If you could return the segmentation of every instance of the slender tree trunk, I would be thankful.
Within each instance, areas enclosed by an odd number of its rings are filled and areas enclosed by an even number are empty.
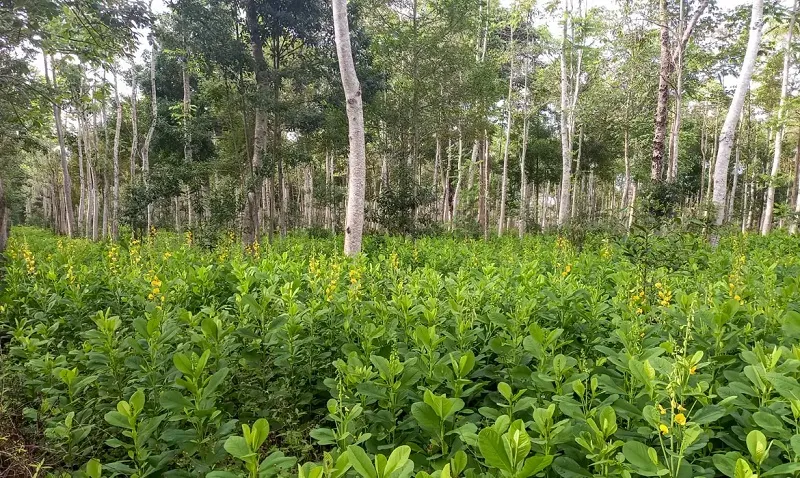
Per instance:
[[[83,230],[84,219],[85,189],[84,158],[83,133],[85,126],[85,122],[81,120],[83,114],[82,112],[78,114],[78,129],[76,137],[76,141],[78,150],[79,182],[79,202],[77,214],[76,231],[76,235],[80,235]]]
[[[529,123],[530,123],[528,98],[526,97],[524,105],[523,120],[523,134],[520,161],[520,208],[519,237],[523,238],[526,231],[526,225],[528,213],[528,203],[527,198],[528,198],[526,166],[527,148],[528,143]],[[526,66],[525,81],[525,90],[527,95],[528,70]]]
[[[151,112],[151,122],[147,132],[142,150],[142,177],[147,197],[146,202],[146,227],[148,235],[153,227],[153,205],[150,196],[149,181],[150,183],[149,155],[151,142],[153,137],[158,118],[157,96],[155,76],[156,76],[156,68],[157,46],[155,42],[154,36],[151,32],[150,38],[151,50],[150,62]]]
[[[192,158],[192,144],[191,124],[191,95],[190,74],[188,64],[190,52],[187,47],[181,66],[182,74],[183,100],[182,103],[182,122],[184,149],[184,160],[187,167],[191,168]],[[187,213],[187,227],[191,230],[193,226],[194,217],[192,196],[190,184],[186,184],[185,189]]]
[[[569,133],[568,115],[569,81],[567,73],[567,33],[570,14],[568,8],[567,0],[564,1],[563,23],[561,53],[560,63],[561,75],[560,122],[561,130],[562,162],[562,176],[559,197],[559,201],[557,225],[562,228],[565,225],[570,215],[569,204],[570,206],[570,189],[572,154]]]
[[[780,165],[782,150],[783,137],[785,130],[785,125],[783,125],[785,104],[787,99],[789,75],[791,63],[792,42],[796,11],[800,0],[795,0],[794,6],[786,36],[786,42],[784,48],[784,55],[781,90],[777,118],[778,123],[775,138],[773,159],[766,199],[764,220],[761,231],[761,235],[766,235],[771,231],[774,208],[777,176],[780,169]]]
[[[798,129],[798,139],[795,160],[794,190],[792,195],[793,201],[793,210],[796,218],[800,216],[800,129]],[[799,219],[794,219],[789,226],[789,233],[793,235],[797,232]]]
[[[365,192],[366,158],[361,88],[356,73],[354,61],[351,49],[346,0],[333,0],[333,11],[336,47],[342,81],[345,93],[349,132],[349,149],[348,196],[345,225],[344,254],[350,256],[357,255],[361,250],[362,234],[364,219],[364,202]]]
[[[131,97],[130,101],[131,105],[131,132],[132,138],[130,156],[130,176],[129,180],[132,185],[135,182],[136,172],[136,158],[138,151],[138,114],[137,110],[138,98],[138,87],[136,69],[135,64],[131,70]]]
[[[10,212],[6,204],[6,196],[2,177],[0,177],[0,255],[5,251],[7,245],[10,228]]]
[[[451,215],[450,208],[451,201],[450,184],[450,173],[452,165],[452,138],[448,138],[447,157],[446,167],[443,171],[443,186],[441,214],[441,220],[443,224],[448,222]]]
[[[462,185],[462,171],[463,139],[461,126],[459,123],[458,130],[458,142],[457,165],[457,179],[453,199],[452,210],[450,218],[451,226],[452,231],[458,212],[459,203]]]
[[[72,201],[72,186],[64,137],[60,103],[56,100],[52,105],[54,119],[59,146],[61,165],[63,180],[63,199],[65,207],[65,232],[69,237],[73,237],[74,221],[74,215]],[[48,72],[47,55],[43,50],[44,69],[46,84],[50,87],[57,88],[55,61],[51,55],[52,79],[52,84]]]
[[[116,106],[116,117],[115,132],[113,150],[113,185],[112,200],[111,223],[111,236],[114,241],[118,240],[118,232],[119,224],[118,220],[120,179],[119,157],[120,141],[122,118],[122,105],[119,94],[117,74],[115,65],[113,75]]]
[[[509,73],[508,93],[506,101],[507,111],[507,115],[504,150],[503,157],[503,168],[502,173],[498,225],[498,236],[502,236],[505,223],[508,173],[508,164],[510,144],[510,137],[512,125],[512,115],[513,109],[512,100],[514,67],[514,29],[512,25],[510,33],[510,50]]]
[[[669,88],[670,60],[669,20],[667,6],[667,0],[660,0],[661,31],[660,38],[660,61],[659,80],[653,144],[653,149],[651,167],[651,180],[660,181],[662,177],[665,149],[665,144],[668,116]]]
[[[716,225],[722,225],[725,218],[725,208],[727,193],[727,180],[729,160],[733,141],[740,114],[753,72],[759,47],[761,41],[763,21],[763,0],[753,0],[750,30],[747,49],[735,93],[728,111],[719,139],[719,145],[714,172],[713,203],[716,209]]]
[[[262,201],[263,177],[263,158],[266,154],[266,143],[268,131],[266,121],[266,114],[260,101],[256,101],[253,143],[253,153],[250,163],[249,186],[246,190],[245,208],[243,226],[243,240],[246,245],[251,245],[257,242],[261,230],[260,223],[260,205]],[[267,66],[264,54],[260,27],[258,20],[256,0],[248,0],[246,6],[246,22],[250,34],[251,48],[254,60],[257,95],[264,96],[268,82],[268,75]],[[272,229],[270,224],[270,234]]]

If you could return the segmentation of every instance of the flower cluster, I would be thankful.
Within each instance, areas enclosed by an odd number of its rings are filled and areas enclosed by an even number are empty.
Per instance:
[[[660,305],[665,307],[670,305],[672,298],[672,291],[669,290],[669,288],[660,282],[656,282],[655,286],[657,293]]]
[[[107,252],[107,257],[109,264],[109,268],[112,273],[117,272],[119,259],[119,246],[116,244],[111,244]]]
[[[561,274],[562,277],[565,277],[570,274],[572,270],[572,266],[571,264],[567,264]]]
[[[35,259],[33,254],[29,249],[27,244],[23,244],[21,252],[23,258],[25,262],[25,266],[28,274],[32,275],[36,273]]]
[[[636,314],[641,315],[643,312],[643,307],[645,300],[645,294],[644,290],[640,289],[634,293],[630,298],[629,305],[632,309],[636,311]]]
[[[165,296],[161,292],[162,281],[158,277],[152,270],[148,272],[152,275],[150,282],[151,290],[148,296],[148,300],[153,301],[159,301],[163,303],[165,300]]]

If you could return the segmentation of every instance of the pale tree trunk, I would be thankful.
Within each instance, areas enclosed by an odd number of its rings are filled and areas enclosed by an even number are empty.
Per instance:
[[[85,187],[84,158],[84,148],[82,139],[85,122],[80,119],[84,113],[80,112],[77,119],[78,123],[78,129],[76,137],[76,141],[78,150],[79,182],[79,202],[76,221],[76,236],[82,233],[84,221],[84,206],[86,198],[84,187]]]
[[[334,232],[332,207],[333,197],[333,160],[332,156],[326,148],[325,157],[325,178],[326,188],[325,217],[325,227],[332,233]]]
[[[7,245],[10,225],[10,212],[6,204],[6,196],[2,177],[0,177],[0,255],[5,251]]]
[[[710,2],[710,0],[703,0],[696,10],[692,17],[684,28],[684,5],[681,1],[680,10],[680,16],[679,29],[680,41],[672,55],[672,62],[675,66],[676,79],[675,112],[670,139],[670,148],[669,165],[667,175],[668,181],[673,181],[677,178],[678,168],[678,158],[679,138],[682,119],[683,77],[683,66],[685,50],[694,28]]]
[[[150,194],[149,187],[149,155],[151,142],[153,137],[158,118],[157,97],[155,75],[156,77],[156,60],[157,48],[154,37],[151,33],[150,37],[151,49],[150,65],[151,109],[151,122],[147,132],[141,154],[142,156],[142,176],[147,196],[146,215],[146,226],[148,235],[153,227],[153,205],[149,198]]]
[[[182,70],[183,101],[182,104],[182,122],[184,146],[184,160],[187,165],[192,164],[192,154],[190,121],[191,117],[191,93],[190,78],[188,68],[188,59],[189,53],[187,48],[185,56],[181,64]],[[189,229],[193,228],[193,210],[190,186],[187,183],[186,187],[187,223]]]
[[[100,146],[98,134],[97,115],[93,114],[93,140],[95,148],[95,160],[91,170],[92,178],[92,214],[92,240],[96,241],[99,239],[100,211],[99,194],[98,167],[100,167]]]
[[[467,173],[467,190],[472,191],[474,184],[474,168],[476,164],[479,159],[479,151],[481,144],[479,139],[475,139],[473,143],[473,147],[471,155],[471,159],[469,165]]]
[[[69,237],[73,237],[74,221],[74,215],[72,201],[72,186],[68,163],[67,152],[65,144],[61,114],[61,108],[57,100],[52,103],[53,113],[60,153],[60,158],[63,180],[63,198],[65,209],[65,232]],[[48,72],[47,55],[43,50],[44,68],[45,78],[47,85],[55,88],[57,87],[55,63],[54,59],[51,55],[52,79],[52,84]]]
[[[111,238],[116,241],[118,237],[119,220],[118,216],[119,206],[119,190],[120,184],[119,157],[120,141],[122,118],[122,105],[120,100],[116,67],[114,67],[113,77],[114,83],[116,107],[116,117],[115,132],[113,150],[113,185],[112,200],[111,223]]]
[[[457,217],[462,184],[462,168],[463,140],[461,126],[459,123],[458,132],[459,135],[458,140],[457,167],[457,176],[455,189],[453,197],[452,211],[449,219],[451,224],[451,230],[453,229],[456,217]]]
[[[566,58],[568,24],[570,15],[567,4],[568,0],[564,0],[563,23],[561,53],[560,63],[561,75],[560,118],[562,156],[562,176],[559,197],[559,201],[557,225],[562,228],[566,223],[570,215],[569,207],[570,203],[570,186],[572,155],[569,137],[568,110],[569,86],[569,79],[567,73],[567,56]]]
[[[452,138],[448,138],[447,157],[446,167],[443,171],[443,187],[441,215],[442,224],[448,222],[451,215],[450,210],[450,172],[452,165]]]
[[[795,160],[794,192],[792,195],[793,201],[793,210],[795,214],[795,217],[800,217],[800,129],[798,129],[798,139]],[[791,221],[789,228],[789,233],[793,235],[797,232],[798,226],[798,219],[796,219]]]
[[[359,254],[361,250],[362,234],[364,219],[364,210],[366,163],[363,111],[360,85],[356,73],[354,61],[351,49],[346,0],[333,0],[333,11],[336,47],[341,76],[345,94],[349,131],[349,142],[348,197],[345,224],[344,255],[353,256]]]
[[[131,185],[135,182],[136,170],[136,156],[138,152],[138,116],[137,112],[138,92],[138,87],[136,69],[135,64],[131,70],[131,97],[130,101],[131,107],[131,132],[132,138],[130,156],[130,176],[129,180]]]
[[[490,149],[491,145],[487,131],[484,131],[483,149],[482,151],[483,159],[480,170],[479,201],[479,221],[484,240],[488,240],[489,236],[489,202],[490,164]]]
[[[529,99],[526,95],[524,106],[523,117],[523,134],[520,161],[520,208],[519,237],[522,238],[526,231],[526,224],[528,212],[527,206],[528,204],[527,197],[528,199],[526,165],[529,125],[530,120],[529,115]],[[528,68],[526,63],[524,86],[526,94],[528,96]]]
[[[651,180],[660,181],[662,177],[664,159],[667,124],[669,93],[670,55],[669,22],[667,4],[667,0],[660,0],[661,31],[660,36],[660,65],[657,102],[651,168]]]
[[[784,48],[784,55],[781,90],[777,118],[778,125],[775,137],[773,159],[766,200],[763,224],[761,230],[761,235],[766,235],[771,231],[774,208],[776,187],[775,185],[780,166],[783,137],[785,131],[784,118],[785,103],[787,99],[790,68],[791,64],[792,42],[796,11],[799,0],[796,0],[794,6],[788,29],[786,36],[786,42]]]
[[[510,49],[509,72],[509,78],[507,100],[507,121],[506,125],[503,164],[501,184],[499,212],[498,225],[498,236],[502,236],[505,222],[507,191],[508,164],[510,144],[510,137],[512,125],[512,114],[513,110],[512,103],[513,81],[514,71],[514,36],[514,29],[512,25],[510,33]]]
[[[108,200],[110,195],[110,191],[108,173],[109,166],[108,155],[108,120],[105,97],[101,104],[101,117],[103,125],[103,147],[102,164],[98,164],[102,169],[102,211],[101,238],[105,240],[108,236],[108,231],[109,207]],[[103,77],[103,83],[105,83],[105,71]]]
[[[750,185],[747,181],[747,169],[745,168],[742,175],[742,179],[744,183],[743,198],[742,209],[741,232],[745,233],[747,229],[747,212],[749,205],[748,196],[750,188]]]
[[[763,6],[764,0],[753,0],[749,37],[746,53],[739,78],[737,87],[720,134],[719,143],[714,173],[713,203],[716,209],[716,225],[722,225],[725,218],[725,208],[727,193],[727,179],[729,162],[733,141],[746,93],[749,87],[762,35],[763,17]]]
[[[268,132],[266,122],[266,115],[260,101],[256,101],[253,143],[253,153],[249,166],[249,184],[246,190],[245,208],[243,222],[243,241],[245,245],[251,245],[257,242],[261,230],[260,209],[263,193],[263,176],[262,165],[263,158],[266,153],[266,142]],[[265,60],[255,0],[248,0],[246,7],[246,23],[250,34],[251,48],[254,60],[257,93],[262,96],[266,90],[268,76],[267,65]],[[272,228],[270,223],[269,231],[271,235]]]

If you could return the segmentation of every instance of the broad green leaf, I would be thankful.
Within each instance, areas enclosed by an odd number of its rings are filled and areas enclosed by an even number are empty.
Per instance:
[[[251,451],[244,437],[238,436],[231,436],[224,442],[224,449],[231,455],[238,459],[245,460],[255,454]]]
[[[403,445],[394,450],[390,455],[385,466],[383,474],[385,476],[390,476],[393,472],[402,468],[408,460],[411,450],[409,446]]]
[[[624,444],[622,450],[625,458],[634,468],[636,472],[644,476],[661,476],[668,473],[668,470],[660,465],[655,450],[639,442],[629,441]]]
[[[746,439],[748,450],[753,460],[758,464],[763,463],[763,462],[767,455],[768,447],[768,443],[764,434],[758,430],[753,430],[748,434]],[[738,470],[738,463],[737,468]]]
[[[108,411],[104,417],[105,421],[114,426],[126,429],[132,429],[127,417],[117,411]]]
[[[553,455],[543,455],[541,456],[536,456],[526,459],[522,468],[517,475],[517,478],[527,478],[535,475],[547,468],[553,461]]]
[[[361,447],[354,445],[349,446],[347,451],[350,456],[350,462],[353,468],[364,478],[377,478],[377,472],[372,462],[366,452]]]
[[[492,428],[485,428],[478,434],[478,445],[480,452],[488,466],[498,469],[507,473],[513,472],[513,466],[504,446],[501,435]]]

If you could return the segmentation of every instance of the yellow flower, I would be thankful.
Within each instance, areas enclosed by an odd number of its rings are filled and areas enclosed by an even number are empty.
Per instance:
[[[658,282],[655,285],[656,288],[658,289],[662,288],[662,283]]]
[[[677,423],[682,426],[685,426],[686,422],[686,418],[684,414],[680,413],[676,415],[675,414],[674,421]]]
[[[689,371],[689,374],[692,375],[696,374],[697,368],[696,366],[692,366]]]
[[[739,301],[741,301],[741,298],[738,294],[734,296],[734,300]]]
[[[665,415],[666,414],[666,410],[664,408],[661,404],[657,404],[658,410],[661,415]]]
[[[659,428],[662,435],[667,435],[669,432],[669,428],[665,425],[660,423]]]
[[[680,404],[678,404],[677,407],[676,407],[679,412],[683,412],[687,409]]]

